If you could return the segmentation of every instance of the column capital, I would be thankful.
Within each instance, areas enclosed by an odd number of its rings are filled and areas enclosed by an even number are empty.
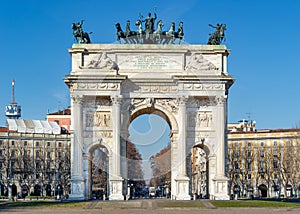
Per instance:
[[[177,97],[178,104],[181,105],[186,105],[187,102],[189,97],[186,95],[181,96]]]
[[[224,96],[217,96],[216,95],[215,100],[217,104],[218,105],[222,105],[226,103],[227,101],[227,96],[226,95]]]
[[[111,100],[113,105],[120,105],[122,102],[122,96],[116,95],[115,96],[111,96]]]
[[[84,100],[83,96],[81,95],[77,95],[71,94],[71,96],[70,96],[74,104],[78,104],[82,105]]]

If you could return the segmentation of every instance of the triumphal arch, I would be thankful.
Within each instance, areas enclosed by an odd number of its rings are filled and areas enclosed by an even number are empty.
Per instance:
[[[98,148],[103,148],[107,152],[108,196],[110,200],[124,200],[126,193],[126,186],[125,182],[127,177],[126,164],[126,141],[128,137],[128,126],[135,117],[145,113],[152,113],[160,115],[168,122],[171,129],[171,198],[177,200],[190,200],[192,196],[191,179],[187,159],[192,147],[201,147],[207,154],[207,167],[208,191],[210,199],[223,200],[229,199],[227,184],[228,179],[225,175],[226,140],[227,107],[228,91],[234,80],[227,72],[227,59],[229,52],[224,45],[156,44],[74,44],[69,51],[72,58],[72,68],[70,74],[64,80],[70,89],[73,133],[71,156],[71,198],[81,200],[90,199],[92,194],[91,185],[91,154]]]

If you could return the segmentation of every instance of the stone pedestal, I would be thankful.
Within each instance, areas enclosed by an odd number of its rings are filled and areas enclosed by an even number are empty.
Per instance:
[[[176,190],[175,199],[178,200],[191,200],[191,195],[189,195],[189,183],[190,179],[186,176],[179,176],[175,179],[176,185]]]
[[[110,179],[109,184],[110,182],[109,186],[110,186],[109,191],[110,195],[109,193],[109,200],[124,200],[124,196],[122,195],[123,179],[120,177],[114,177]]]
[[[69,197],[70,200],[85,200],[84,193],[84,182],[82,177],[76,176],[76,177],[74,176],[71,180],[71,193]]]
[[[228,194],[228,178],[224,176],[225,177],[216,177],[213,181],[215,188],[215,193],[212,199],[213,200],[230,200],[230,198]]]

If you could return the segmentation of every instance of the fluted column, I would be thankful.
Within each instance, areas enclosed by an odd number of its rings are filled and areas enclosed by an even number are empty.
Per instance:
[[[83,120],[82,105],[84,100],[82,95],[71,95],[72,109],[71,111],[72,113],[71,121],[73,126],[73,135],[71,147],[71,192],[70,199],[75,200],[81,200],[85,199],[84,193],[86,192],[85,187],[83,175],[82,161],[82,149],[83,139],[82,135],[83,129],[83,123],[82,125]]]
[[[229,200],[228,189],[228,179],[225,174],[225,154],[226,156],[225,147],[226,149],[225,143],[226,145],[225,136],[226,126],[227,116],[226,112],[227,100],[227,96],[217,96],[215,99],[217,106],[216,104],[217,123],[216,130],[217,134],[216,157],[216,174],[214,179],[213,180],[214,186],[214,190],[211,194],[211,199],[218,200]]]
[[[227,116],[226,113],[227,97],[225,96],[217,96],[216,99],[217,106],[218,124],[217,133],[218,131],[219,143],[217,153],[217,158],[218,156],[217,163],[217,175],[224,176],[225,176],[225,153],[226,155],[225,148],[225,133],[226,129],[225,124],[226,126],[226,120]]]
[[[82,111],[83,97],[78,95],[74,96],[74,95],[71,96],[72,102],[72,120],[74,135],[74,141],[71,146],[71,164],[72,174],[75,175],[81,175],[81,164],[82,150],[81,152],[82,144],[82,128],[83,130],[82,119],[83,118]]]
[[[175,179],[175,188],[173,192],[175,193],[172,197],[174,196],[176,200],[190,200],[189,189],[189,178],[187,177],[186,166],[186,155],[187,133],[187,114],[186,105],[188,98],[188,96],[182,96],[178,97],[178,121],[179,125],[178,136],[178,147],[177,149],[178,159],[173,157],[172,161],[177,161],[178,167],[178,174],[176,178]]]
[[[121,119],[121,107],[122,97],[120,96],[113,96],[115,97],[111,97],[112,102],[112,106],[113,124],[113,161],[114,165],[113,170],[113,175],[117,176],[121,176],[120,163],[120,139]]]
[[[180,166],[179,169],[179,176],[186,176],[186,136],[187,124],[186,107],[186,103],[188,99],[188,97],[186,96],[182,96],[178,98],[179,109],[178,107],[179,125],[180,123],[179,132],[178,146],[179,162]]]

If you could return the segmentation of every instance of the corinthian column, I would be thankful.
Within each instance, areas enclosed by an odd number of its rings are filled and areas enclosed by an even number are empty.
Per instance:
[[[121,138],[120,140],[121,118],[121,107],[122,97],[117,95],[111,97],[112,105],[112,110],[113,132],[113,141],[112,166],[112,175],[110,178],[110,192],[109,199],[112,200],[123,200],[124,198],[122,194],[122,182],[123,180],[121,176],[121,163],[120,146]]]
[[[179,176],[186,176],[186,136],[187,124],[186,107],[186,103],[188,99],[188,97],[186,96],[182,96],[178,98],[178,102],[179,106],[178,110],[179,122],[179,133],[178,146],[179,164],[180,164],[179,171]]]
[[[213,178],[214,186],[214,190],[211,195],[212,199],[217,200],[229,200],[228,189],[228,179],[225,175],[225,157],[226,153],[225,150],[226,146],[225,135],[226,130],[227,112],[227,96],[216,96],[215,100],[217,104],[216,108],[217,118],[217,123],[216,132],[217,136],[216,143],[217,141],[216,150],[216,158],[217,156],[216,165],[216,175],[214,179]]]
[[[218,157],[217,164],[217,175],[221,176],[225,176],[225,136],[226,126],[225,128],[227,117],[226,113],[227,97],[223,96],[218,96],[217,98],[216,96],[217,109],[218,121],[218,125],[217,130],[219,139],[218,139],[217,156]]]
[[[187,96],[180,96],[182,97],[178,97],[178,119],[179,127],[178,146],[177,150],[178,158],[173,159],[174,162],[177,159],[177,163],[179,167],[178,170],[178,174],[176,178],[175,179],[175,184],[176,182],[174,193],[176,201],[177,200],[190,200],[189,189],[189,178],[187,177],[186,168],[186,154],[187,132],[187,122],[186,105],[188,98]]]
[[[121,104],[122,98],[119,96],[113,96],[115,97],[111,97],[112,102],[112,106],[113,124],[113,160],[114,164],[113,171],[113,175],[118,176],[122,175],[121,174],[120,167],[120,138],[121,118]]]
[[[82,149],[83,137],[82,139],[83,126],[82,122],[83,117],[82,108],[83,100],[83,96],[77,95],[71,95],[72,109],[71,111],[72,113],[71,121],[73,125],[73,136],[71,146],[71,195],[70,197],[74,200],[80,200],[84,199],[84,187],[82,163]]]

